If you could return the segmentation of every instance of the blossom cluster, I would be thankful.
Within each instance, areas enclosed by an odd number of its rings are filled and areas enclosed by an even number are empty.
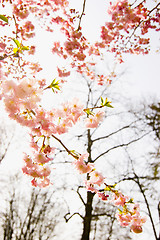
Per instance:
[[[48,143],[52,137],[59,141],[68,153],[75,158],[73,164],[80,174],[87,174],[88,179],[85,183],[87,190],[95,194],[104,201],[111,199],[112,203],[119,208],[116,216],[122,227],[129,226],[133,232],[138,233],[142,232],[142,225],[146,220],[139,214],[139,206],[135,204],[126,196],[112,187],[105,184],[105,179],[102,174],[95,169],[95,165],[87,160],[89,154],[76,155],[69,150],[56,136],[69,132],[67,131],[83,118],[86,128],[97,128],[104,118],[104,112],[100,110],[94,113],[92,110],[99,109],[110,103],[107,101],[99,107],[84,110],[84,106],[76,98],[71,102],[66,101],[59,107],[47,110],[41,105],[41,101],[44,91],[49,88],[53,88],[59,89],[58,82],[52,82],[47,88],[46,79],[41,79],[38,75],[42,70],[40,64],[32,61],[25,60],[25,56],[30,57],[35,54],[36,46],[32,46],[28,47],[29,40],[36,36],[36,26],[33,17],[41,24],[46,31],[53,32],[56,25],[64,35],[64,40],[57,42],[53,42],[52,53],[56,54],[66,60],[67,64],[67,68],[61,68],[57,65],[57,72],[62,84],[65,78],[69,77],[72,69],[77,71],[81,76],[85,76],[89,81],[96,80],[99,86],[111,84],[116,75],[114,72],[108,74],[98,74],[93,70],[104,51],[115,53],[121,63],[123,61],[121,55],[123,52],[140,54],[138,53],[148,54],[150,39],[143,36],[151,29],[158,31],[160,30],[160,26],[159,2],[153,9],[149,10],[145,5],[146,1],[142,1],[139,5],[135,6],[137,1],[131,5],[128,0],[118,0],[111,3],[108,11],[111,21],[105,23],[101,30],[101,41],[91,44],[84,36],[81,26],[76,25],[79,20],[79,14],[73,9],[69,9],[69,1],[65,0],[20,0],[8,1],[2,0],[2,7],[7,8],[10,3],[11,11],[10,15],[0,15],[0,27],[3,28],[7,26],[11,27],[10,36],[5,35],[1,37],[0,48],[0,100],[3,100],[5,108],[10,118],[14,119],[21,125],[29,128],[31,137],[31,147],[33,151],[32,157],[25,153],[23,172],[32,177],[32,186],[46,187],[51,183],[49,177],[52,171],[51,164],[55,148]]]
[[[134,204],[133,199],[129,199],[129,197],[124,195],[119,191],[114,189],[114,186],[112,186],[105,184],[104,182],[105,178],[103,175],[96,170],[94,164],[87,161],[89,154],[81,154],[78,159],[73,162],[73,164],[80,174],[88,174],[89,180],[85,180],[85,184],[87,191],[90,191],[98,196],[101,200],[106,201],[111,198],[110,202],[114,205],[114,206],[119,207],[117,213],[116,212],[116,217],[122,227],[126,227],[129,226],[132,231],[136,233],[141,233],[142,231],[142,226],[146,221],[146,217],[142,217],[139,212],[140,208],[139,209],[139,204]],[[104,183],[106,186],[106,187],[102,189],[103,188],[98,189],[97,186],[102,187],[103,185]]]
[[[130,4],[128,0],[120,0],[113,2],[115,3],[110,2],[110,6],[108,9],[108,13],[111,17],[111,21],[105,23],[105,26],[102,26],[101,33],[102,42],[100,43],[97,42],[95,46],[102,48],[108,48],[112,52],[116,53],[119,57],[123,52],[128,53],[134,53],[138,54],[141,53],[146,54],[149,52],[149,48],[150,38],[146,37],[146,38],[142,37],[151,29],[158,31],[160,30],[160,16],[158,8],[159,4],[154,8],[150,10],[145,6],[146,1],[142,1],[141,3],[136,6]],[[138,35],[137,32],[135,32],[138,31]]]
[[[52,147],[48,144],[45,144],[45,138],[44,136],[42,147],[39,147],[38,141],[35,141],[35,136],[32,135],[32,137],[31,146],[34,151],[33,152],[33,157],[28,156],[30,155],[25,154],[24,159],[25,164],[22,169],[23,173],[28,175],[32,177],[32,182],[31,180],[32,185],[36,187],[38,186],[42,188],[52,184],[50,181],[49,176],[51,174],[51,170],[52,170],[49,164],[53,159],[53,155],[55,150],[56,149]]]

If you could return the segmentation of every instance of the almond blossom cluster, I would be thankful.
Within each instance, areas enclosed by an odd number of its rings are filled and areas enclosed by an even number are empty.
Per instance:
[[[111,21],[105,23],[105,26],[102,26],[101,33],[102,42],[98,43],[98,42],[94,45],[98,48],[105,48],[107,47],[109,51],[116,53],[116,55],[121,56],[122,52],[129,53],[134,53],[139,54],[141,53],[146,54],[149,52],[149,48],[150,38],[146,37],[146,38],[142,37],[151,29],[158,31],[160,30],[160,23],[159,2],[153,9],[149,10],[144,4],[148,1],[143,1],[136,6],[134,4],[130,4],[128,0],[118,0],[114,2],[110,2],[110,6],[108,9],[108,13],[111,17]]]
[[[114,186],[107,185],[104,181],[105,179],[102,174],[97,171],[93,163],[87,162],[87,157],[88,159],[89,154],[81,154],[73,163],[73,164],[80,174],[86,174],[87,172],[89,179],[85,181],[85,184],[87,191],[90,191],[98,196],[101,200],[106,201],[110,199],[111,198],[110,202],[114,205],[114,206],[119,207],[117,213],[116,212],[116,217],[122,227],[126,227],[129,226],[132,231],[136,233],[141,233],[142,231],[142,226],[146,221],[146,217],[142,217],[139,212],[140,208],[139,209],[139,204],[134,204],[133,199],[129,199],[129,197],[124,195],[119,191],[114,189]],[[103,184],[107,186],[105,188],[101,188]],[[99,188],[101,189],[96,188],[99,187]]]
[[[42,92],[37,83],[34,79],[25,79],[19,83],[16,84],[15,82],[11,80],[2,82],[1,87],[2,90],[3,88],[2,99],[4,100],[5,108],[11,118],[14,119],[22,125],[29,125],[32,121],[33,109],[37,108],[37,103],[39,103]]]
[[[45,187],[49,185],[50,183],[50,179],[47,177],[50,175],[51,171],[50,167],[44,163],[51,161],[52,160],[54,159],[50,159],[42,153],[40,153],[35,156],[34,155],[34,160],[27,156],[24,157],[25,165],[22,169],[23,173],[28,175],[34,178],[32,180],[31,182],[33,186]]]
[[[24,159],[25,164],[24,165],[22,169],[23,173],[28,175],[32,177],[32,182],[31,180],[32,185],[36,187],[38,186],[42,188],[52,184],[50,181],[49,176],[51,174],[51,170],[52,170],[49,164],[49,162],[53,161],[53,156],[55,149],[48,144],[45,144],[45,137],[43,137],[43,142],[42,147],[39,146],[38,141],[35,141],[35,136],[32,135],[31,148],[32,146],[33,152],[33,157],[28,156],[30,155],[25,154]]]
[[[132,203],[129,210],[126,208],[125,203],[127,202],[122,203],[124,204],[119,204],[123,207],[123,211],[119,210],[118,211],[116,214],[116,217],[122,227],[130,226],[130,228],[133,232],[137,233],[141,233],[142,231],[142,226],[146,221],[146,217],[142,217],[140,214],[139,209],[139,204],[134,204]]]

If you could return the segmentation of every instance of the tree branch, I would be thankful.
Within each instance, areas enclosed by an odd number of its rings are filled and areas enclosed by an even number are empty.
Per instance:
[[[77,30],[78,31],[79,31],[81,27],[80,24],[81,26],[81,21],[84,14],[85,8],[86,0],[84,0],[83,5],[82,13],[81,14],[79,18],[79,24]]]
[[[67,153],[73,157],[77,160],[79,157],[74,154],[65,146],[61,140],[54,135],[52,133],[52,137],[56,139],[63,147],[67,152]]]
[[[134,173],[136,178],[138,179],[135,181],[138,185],[141,192],[144,198],[147,208],[149,216],[152,226],[154,234],[156,240],[158,240],[158,239],[155,227],[152,216],[150,209],[150,207],[146,196],[139,180],[139,177],[135,174],[137,173]]]
[[[14,56],[15,57],[19,57],[18,53],[14,53],[12,54],[8,54],[10,55],[5,54],[2,56],[0,56],[0,61],[2,61],[7,58],[10,57]]]
[[[105,211],[104,213],[96,214],[92,214],[92,217],[96,217],[94,218],[101,216],[106,216],[111,218],[114,217],[110,214],[107,214]]]
[[[68,215],[70,215],[70,213],[65,214],[65,216],[64,217],[66,222],[68,222],[74,215],[78,215],[83,219],[84,219],[82,215],[78,212],[73,213],[70,217],[67,218]]]
[[[84,205],[85,206],[86,206],[85,202],[82,197],[79,191],[80,188],[84,188],[82,186],[78,186],[77,191],[77,195],[78,193],[79,197]]]
[[[160,225],[160,200],[158,204],[158,208],[159,220],[159,227]],[[160,240],[160,228],[159,231],[159,238],[156,240]]]
[[[132,124],[136,122],[135,120],[134,122],[133,122],[130,124],[119,129],[114,132],[112,132],[112,133],[102,137],[97,138],[91,141],[95,142],[98,141],[102,139],[108,138],[113,135],[125,129],[130,127]]]
[[[96,159],[92,161],[94,162],[98,159],[112,150],[116,149],[117,148],[125,147],[141,139],[150,133],[152,131],[148,131],[150,132],[146,133],[140,137],[131,141],[127,143],[120,144],[109,149],[102,153],[98,156],[95,158]]]

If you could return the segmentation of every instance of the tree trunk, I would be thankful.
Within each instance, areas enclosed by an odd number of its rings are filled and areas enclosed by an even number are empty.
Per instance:
[[[82,235],[81,240],[89,240],[90,233],[91,229],[92,213],[93,198],[95,194],[93,193],[88,191],[87,194],[87,200],[85,206],[85,214],[83,222],[83,231]],[[88,128],[87,135],[87,144],[88,146],[87,151],[89,154],[88,159],[88,163],[92,163],[92,159],[91,154],[92,150],[91,149],[93,142],[91,138],[90,128],[89,130]],[[89,178],[88,173],[87,175],[87,181]]]
[[[92,211],[92,205],[94,194],[90,192],[87,192],[87,201],[85,209],[85,215],[83,223],[83,231],[82,235],[81,240],[89,240],[90,233],[91,229]]]

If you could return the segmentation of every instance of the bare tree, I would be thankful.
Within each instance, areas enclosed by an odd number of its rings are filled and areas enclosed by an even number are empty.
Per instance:
[[[22,181],[22,178],[17,178],[17,176],[13,176],[11,180],[11,184],[10,191],[8,188],[8,193],[6,197],[6,205],[1,211],[1,228],[3,232],[3,240],[9,240],[13,239],[20,240],[33,240],[37,239],[40,240],[55,239],[57,232],[58,228],[61,225],[63,217],[63,206],[61,201],[56,201],[57,197],[54,190],[50,188],[50,192],[47,188],[46,190],[30,188],[24,189],[24,185],[22,183],[22,188],[20,188],[20,181]]]

